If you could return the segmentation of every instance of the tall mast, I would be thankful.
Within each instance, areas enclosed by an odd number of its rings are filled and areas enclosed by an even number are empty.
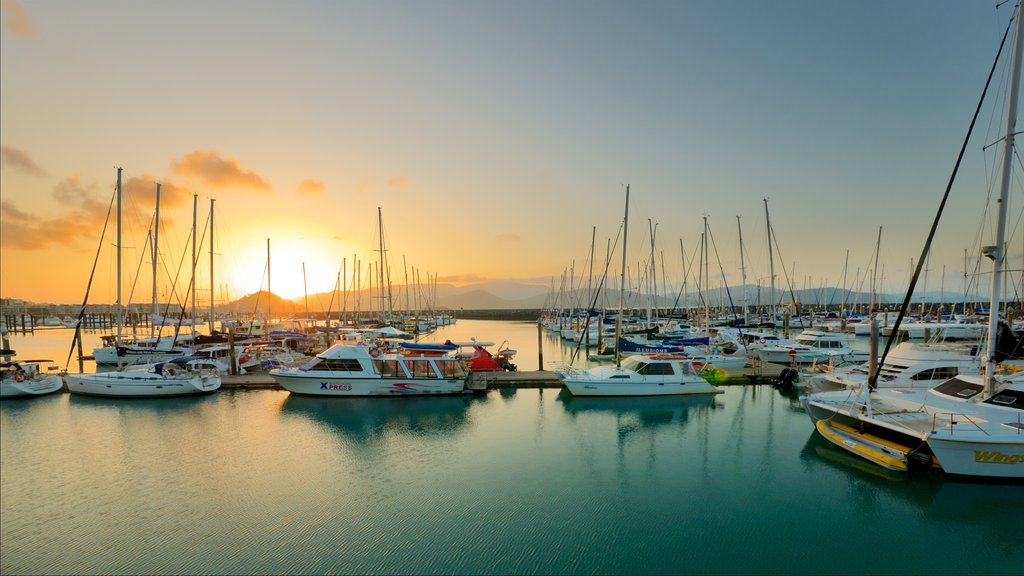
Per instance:
[[[156,183],[155,211],[152,248],[152,276],[153,280],[152,295],[151,335],[155,337],[156,331],[156,326],[154,323],[159,314],[158,293],[158,246],[160,194],[161,183]]]
[[[309,319],[308,298],[305,263],[302,261],[303,282],[304,294],[304,301],[305,317]]]
[[[380,294],[379,299],[381,310],[381,317],[382,321],[386,321],[384,311],[384,268],[383,264],[384,260],[384,245],[382,221],[382,212],[381,207],[378,207],[379,246],[379,257],[378,272],[379,276],[378,289]]]
[[[195,283],[196,261],[197,223],[197,205],[198,195],[193,193],[193,211],[192,234],[192,247],[191,270],[191,308],[190,325],[193,326],[192,330],[194,330],[194,322],[196,315],[196,288]]]
[[[709,241],[707,219],[704,215],[703,251],[702,255],[704,262],[704,284],[705,336],[709,335],[710,325],[710,312],[709,308],[710,290],[709,261],[708,260],[709,253],[708,249]]]
[[[623,226],[623,244],[622,265],[620,275],[620,286],[618,308],[618,313],[616,321],[615,348],[616,367],[621,367],[621,355],[619,351],[619,340],[621,333],[621,326],[623,310],[623,305],[625,282],[625,273],[627,264],[626,255],[628,224],[629,186],[627,183],[626,189],[625,208]]]
[[[116,310],[117,308],[116,345],[119,349],[121,345],[121,339],[123,318],[122,301],[122,260],[121,256],[122,242],[122,168],[118,166],[117,170],[116,193],[117,198],[116,241],[117,250],[116,263]],[[118,369],[121,369],[121,357],[118,353]]]
[[[769,261],[770,267],[770,284],[769,307],[772,322],[775,322],[775,280],[774,265],[772,245],[772,235],[767,200],[768,199],[764,198],[765,211]]]
[[[991,396],[995,391],[994,373],[996,365],[995,351],[998,329],[998,324],[1005,259],[1005,243],[1008,195],[1010,183],[1016,129],[1018,96],[1021,68],[1022,44],[1024,40],[1024,21],[1018,4],[1016,17],[1015,46],[1012,63],[1012,72],[1008,102],[1006,133],[1004,140],[1002,175],[999,198],[997,202],[996,246],[982,248],[983,254],[992,259],[994,263],[989,311],[988,348],[985,377],[987,395]]]
[[[214,284],[214,207],[215,199],[210,198],[210,237],[209,241],[210,265],[210,313],[208,326],[211,335],[214,329],[215,313]]]
[[[737,221],[739,241],[740,262],[741,270],[741,280],[743,287],[743,308],[742,306],[743,313],[744,325],[746,325],[747,319],[747,309],[748,303],[746,281],[746,274],[744,260],[743,248],[742,229],[739,215],[736,216]]]
[[[267,285],[268,289],[267,306],[267,317],[264,326],[264,337],[269,337],[269,326],[272,314],[271,291],[271,281],[270,258],[270,239],[266,238],[267,250]]]

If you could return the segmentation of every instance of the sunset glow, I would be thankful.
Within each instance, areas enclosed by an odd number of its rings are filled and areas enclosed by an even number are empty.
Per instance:
[[[630,269],[650,269],[652,231],[656,228],[655,263],[668,288],[694,283],[692,262],[707,215],[715,243],[711,285],[741,283],[737,216],[741,217],[747,283],[767,284],[769,266],[763,198],[768,198],[781,257],[794,288],[840,285],[845,273],[847,286],[864,291],[879,226],[882,230],[883,290],[901,291],[923,243],[994,51],[1003,13],[951,1],[932,11],[918,5],[682,2],[676,3],[246,2],[244,24],[232,2],[61,3],[3,0],[0,204],[0,296],[39,302],[77,303],[83,299],[112,196],[116,166],[124,167],[125,281],[139,277],[135,301],[146,301],[152,274],[145,244],[153,214],[156,182],[161,183],[161,294],[188,283],[193,194],[201,230],[215,198],[214,279],[209,277],[209,243],[200,246],[196,284],[200,294],[234,298],[266,289],[267,239],[270,243],[271,291],[288,298],[333,290],[344,261],[349,284],[358,259],[365,277],[379,259],[378,212],[381,208],[391,282],[431,280],[462,285],[513,279],[545,288],[573,270],[579,283],[588,275],[592,232],[599,263],[621,227],[625,184],[631,184]],[[971,147],[961,172],[930,262],[929,289],[959,289],[991,232],[982,223],[995,150],[980,152],[995,137],[984,133]],[[113,219],[111,214],[90,301],[113,300]]]

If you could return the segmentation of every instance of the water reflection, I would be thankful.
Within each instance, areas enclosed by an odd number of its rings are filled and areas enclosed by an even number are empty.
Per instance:
[[[419,436],[441,436],[458,431],[470,422],[469,409],[474,403],[485,402],[485,398],[473,396],[402,397],[398,398],[383,397],[365,398],[361,397],[337,398],[289,394],[281,404],[281,414],[285,416],[298,416],[341,433],[347,437],[363,444],[389,434],[399,434]]]
[[[576,397],[563,388],[557,396],[566,412],[575,417],[587,414],[600,414],[614,416],[621,427],[654,428],[674,423],[684,427],[694,415],[714,409],[716,405],[715,395],[695,395],[634,397]]]
[[[187,412],[206,404],[215,404],[219,397],[215,394],[207,394],[167,397],[160,398],[102,397],[79,394],[67,394],[69,404],[78,407],[91,408],[98,411],[106,411],[124,414],[135,413],[146,413],[158,415],[167,415]]]
[[[890,506],[889,499],[912,507],[915,512],[932,520],[946,521],[953,525],[976,524],[987,528],[1005,522],[1005,526],[1016,525],[1024,514],[1024,495],[1019,484],[996,481],[974,480],[945,475],[941,472],[905,474],[887,470],[872,464],[830,443],[815,432],[810,434],[800,455],[802,464],[811,472],[817,472],[816,468],[827,467],[838,472],[836,478],[847,485],[850,493],[867,509]],[[993,530],[992,538],[999,538],[999,530]]]

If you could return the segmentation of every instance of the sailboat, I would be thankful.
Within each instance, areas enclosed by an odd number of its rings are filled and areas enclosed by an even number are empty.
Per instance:
[[[1014,11],[1014,50],[1005,135],[1003,139],[1003,165],[996,223],[996,244],[982,248],[982,253],[993,261],[988,334],[982,373],[976,376],[959,374],[931,388],[902,388],[878,387],[871,379],[864,385],[843,391],[806,395],[801,400],[819,433],[837,446],[888,469],[906,471],[916,468],[938,468],[951,475],[1024,480],[1024,374],[1006,377],[996,374],[997,363],[1007,359],[997,344],[1006,248],[1007,205],[1015,140],[1022,51],[1024,44],[1024,20],[1019,2]]]
[[[0,334],[2,338],[0,346],[0,398],[19,397],[32,397],[55,392],[63,387],[63,382],[57,374],[48,374],[40,369],[41,364],[52,362],[48,360],[26,360],[16,361],[11,358],[16,354],[9,347],[8,332],[5,326],[0,326]]]
[[[622,361],[620,350],[616,349],[616,366],[599,366],[588,369],[570,369],[555,371],[572,396],[653,396],[691,394],[714,394],[723,392],[699,375],[705,364],[680,354],[662,353],[632,355]],[[623,252],[618,310],[616,321],[616,342],[621,337],[626,263],[626,241],[628,225],[629,188],[627,185],[623,226]]]
[[[125,397],[147,397],[188,395],[212,392],[220,388],[221,382],[219,370],[203,368],[190,362],[190,358],[180,357],[138,369],[98,373],[64,374],[64,381],[70,393],[100,396]],[[117,311],[116,344],[120,345],[123,309],[121,300],[122,228],[122,188],[121,183],[122,167],[117,169],[117,258],[116,305]]]

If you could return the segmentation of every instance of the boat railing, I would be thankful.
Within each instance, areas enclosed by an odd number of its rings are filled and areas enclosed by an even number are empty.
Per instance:
[[[932,430],[939,430],[938,421],[939,417],[949,417],[948,429],[951,436],[956,432],[955,425],[959,423],[968,422],[975,428],[986,436],[991,435],[973,419],[969,415],[961,413],[951,413],[937,413],[933,414],[933,419]],[[958,421],[956,417],[961,417],[964,419]],[[969,431],[974,432],[974,430]]]

